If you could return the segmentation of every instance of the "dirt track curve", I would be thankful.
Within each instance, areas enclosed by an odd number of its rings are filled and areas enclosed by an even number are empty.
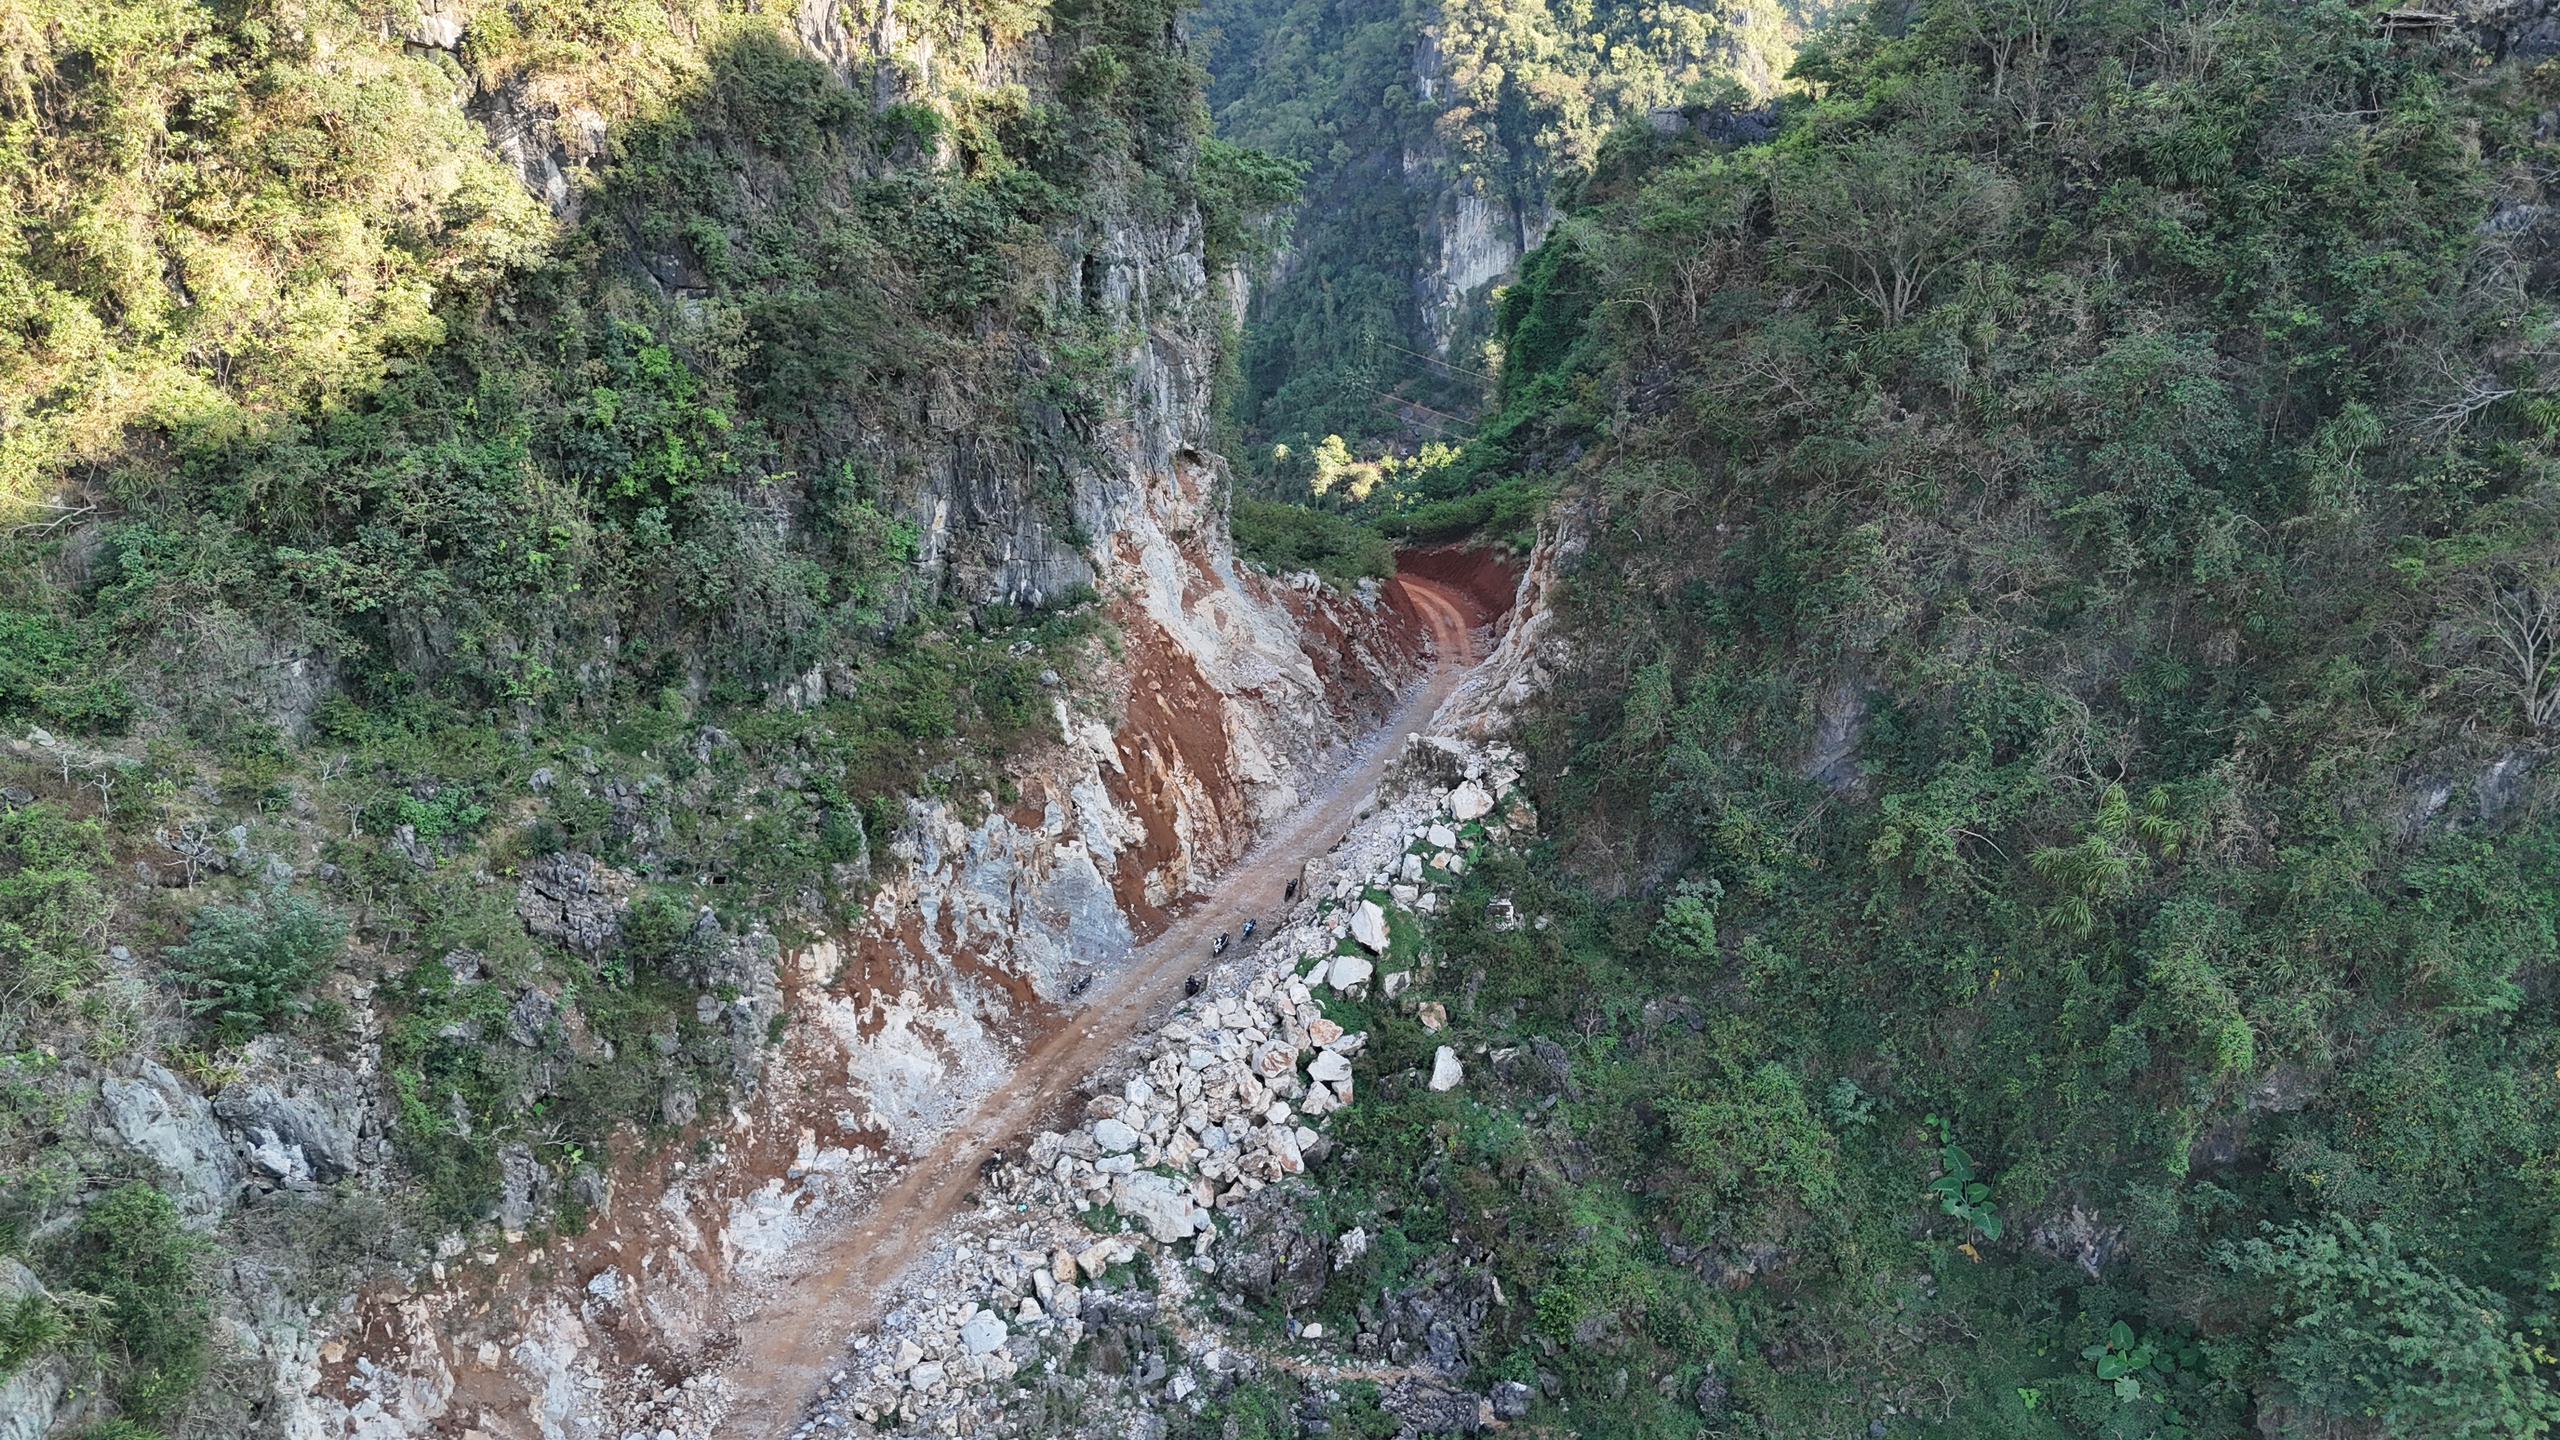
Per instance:
[[[915,1157],[897,1183],[875,1197],[862,1219],[817,1242],[809,1268],[760,1310],[740,1321],[726,1380],[737,1400],[717,1433],[725,1440],[774,1440],[792,1430],[809,1399],[840,1362],[850,1334],[873,1317],[883,1289],[919,1257],[976,1185],[985,1159],[1023,1135],[1063,1095],[1102,1064],[1112,1051],[1181,998],[1184,980],[1203,966],[1211,939],[1245,913],[1275,911],[1287,880],[1297,877],[1305,861],[1331,848],[1350,827],[1405,735],[1426,723],[1474,660],[1470,627],[1456,592],[1434,581],[1407,575],[1396,580],[1429,624],[1433,638],[1433,672],[1370,742],[1363,762],[1266,836],[1200,900],[1134,955],[1133,961],[1058,1029],[1032,1043],[1014,1074],[932,1152]]]

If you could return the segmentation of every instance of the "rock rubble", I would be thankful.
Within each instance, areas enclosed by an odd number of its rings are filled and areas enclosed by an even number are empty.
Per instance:
[[[1402,797],[1371,813],[1332,855],[1305,866],[1301,900],[1255,949],[1232,960],[1090,1091],[1072,1128],[1040,1133],[1022,1155],[991,1167],[980,1189],[981,1210],[954,1225],[955,1238],[872,1332],[855,1338],[847,1363],[794,1433],[797,1440],[837,1435],[973,1433],[1006,1392],[1060,1384],[1069,1357],[1136,1387],[1147,1403],[1199,1404],[1264,1363],[1212,1331],[1186,1334],[1173,1310],[1199,1286],[1256,1298],[1280,1295],[1291,1311],[1316,1302],[1327,1275],[1363,1255],[1370,1237],[1356,1227],[1336,1238],[1299,1229],[1282,1183],[1324,1164],[1332,1115],[1357,1101],[1354,1063],[1369,1038],[1326,1015],[1327,1002],[1402,996],[1414,972],[1394,968],[1393,911],[1431,912],[1466,867],[1469,846],[1533,825],[1511,752],[1412,737],[1399,764]],[[1363,1358],[1428,1361],[1455,1379],[1466,1369],[1460,1353],[1488,1300],[1469,1291],[1452,1312],[1442,1287],[1400,1300],[1348,1337]],[[1424,1431],[1516,1413],[1510,1393],[1483,1396],[1426,1384],[1410,1391],[1407,1422]],[[1442,1046],[1428,1082],[1436,1090],[1463,1084],[1463,1063]],[[1126,1434],[1162,1434],[1162,1419],[1140,1408]]]

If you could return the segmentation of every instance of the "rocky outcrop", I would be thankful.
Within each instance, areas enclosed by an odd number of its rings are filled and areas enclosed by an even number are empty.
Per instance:
[[[74,1370],[70,1358],[49,1352],[32,1358],[0,1380],[0,1440],[44,1440],[59,1420],[68,1420],[67,1411],[84,1409],[72,1389]],[[14,1259],[0,1255],[0,1311],[13,1312],[21,1299],[47,1293],[37,1276]]]
[[[1334,1242],[1324,1230],[1309,1223],[1296,1196],[1285,1190],[1270,1190],[1237,1206],[1233,1218],[1236,1230],[1220,1275],[1236,1292],[1255,1302],[1276,1302],[1285,1314],[1305,1311],[1320,1300],[1333,1267]]]
[[[1442,705],[1431,723],[1435,732],[1481,739],[1506,731],[1527,701],[1546,692],[1570,665],[1571,653],[1561,637],[1556,588],[1587,546],[1588,522],[1571,501],[1555,505],[1541,521],[1538,538],[1519,584],[1516,598],[1496,649]]]
[[[165,1068],[147,1059],[130,1062],[124,1074],[108,1076],[99,1082],[100,1111],[116,1142],[166,1170],[172,1181],[172,1195],[190,1225],[202,1227],[215,1223],[243,1180],[242,1166],[210,1103]]]
[[[2495,59],[2535,62],[2560,53],[2560,4],[2552,0],[2453,0],[2449,3],[2407,9],[2455,16],[2458,30],[2470,44]],[[2426,39],[2436,32],[2432,26],[2402,28],[2400,33],[2414,39]]]
[[[326,1186],[364,1170],[378,1159],[378,1127],[367,1088],[345,1067],[313,1061],[286,1071],[265,1069],[225,1088],[213,1099],[212,1110],[232,1137],[245,1171],[259,1187],[304,1190]]]
[[[587,959],[594,960],[619,939],[621,916],[637,880],[582,853],[568,852],[541,858],[526,868],[515,906],[531,934],[553,941]]]
[[[533,78],[518,75],[476,94],[465,108],[489,135],[492,150],[512,169],[528,191],[547,206],[562,224],[574,226],[581,220],[587,200],[597,186],[597,165],[604,159],[608,122],[600,112],[547,95]],[[439,27],[460,12],[452,8],[431,15],[421,9],[422,23]]]

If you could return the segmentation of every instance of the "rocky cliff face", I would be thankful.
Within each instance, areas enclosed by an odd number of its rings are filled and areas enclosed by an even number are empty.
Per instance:
[[[874,895],[855,924],[782,954],[766,936],[713,937],[725,960],[713,1022],[733,1035],[741,1063],[729,1113],[696,1115],[697,1095],[670,1090],[663,1115],[699,1127],[702,1145],[615,1175],[550,1176],[526,1154],[495,1232],[446,1236],[432,1261],[375,1286],[345,1319],[288,1325],[263,1341],[288,1434],[371,1439],[441,1433],[520,1440],[598,1437],[605,1405],[654,1417],[641,1433],[698,1436],[721,1412],[715,1392],[682,1384],[810,1227],[838,1219],[1010,1075],[1026,1043],[1280,817],[1305,800],[1390,708],[1422,640],[1374,591],[1351,595],[1238,567],[1227,542],[1224,462],[1205,447],[1223,296],[1207,272],[1196,214],[1153,218],[1107,203],[1085,232],[1053,239],[1088,256],[1079,279],[1123,345],[1106,419],[1067,478],[1069,528],[1030,495],[1031,480],[952,443],[927,458],[897,502],[918,535],[918,569],[965,598],[1033,605],[1091,585],[1117,627],[1117,655],[1083,691],[1048,695],[1054,735],[1011,767],[1016,794],[916,799],[873,853]],[[909,95],[941,62],[878,10],[812,1],[795,19],[801,42],[883,105]],[[575,215],[586,143],[573,115],[500,94],[487,109],[492,140],[555,210]],[[587,861],[575,873],[529,875],[518,906],[534,931],[600,955],[613,947],[632,878]],[[517,1237],[562,1197],[575,1186],[595,1228],[539,1246]],[[823,666],[777,693],[777,704],[815,704],[832,682]],[[280,1091],[258,1113],[280,1147],[292,1098]],[[187,1100],[137,1079],[175,1117]],[[228,1121],[219,1101],[194,1129],[210,1135]],[[929,416],[955,396],[919,396]]]
[[[1483,175],[1463,172],[1437,137],[1407,147],[1402,160],[1406,184],[1417,193],[1420,222],[1413,287],[1422,329],[1435,356],[1471,364],[1463,340],[1480,340],[1490,333],[1489,290],[1512,276],[1521,258],[1541,242],[1557,214],[1545,193],[1524,196],[1500,193]],[[1425,25],[1414,47],[1412,80],[1415,92],[1427,100],[1439,100],[1447,90],[1438,25]]]

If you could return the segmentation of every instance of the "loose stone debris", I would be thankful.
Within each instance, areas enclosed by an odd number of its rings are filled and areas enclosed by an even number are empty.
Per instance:
[[[1188,1311],[1198,1293],[1282,1294],[1290,1309],[1321,1296],[1326,1274],[1358,1261],[1371,1238],[1357,1227],[1337,1237],[1301,1235],[1256,1195],[1322,1165],[1332,1151],[1331,1116],[1357,1102],[1353,1063],[1369,1039],[1325,1015],[1327,998],[1364,999],[1392,945],[1392,911],[1431,912],[1464,868],[1468,833],[1490,840],[1534,826],[1511,751],[1408,736],[1402,800],[1373,813],[1330,857],[1307,865],[1300,900],[1258,948],[1214,970],[1161,1028],[1134,1043],[1125,1063],[1090,1082],[1079,1125],[1038,1135],[1021,1154],[988,1167],[977,1209],[949,1226],[948,1242],[865,1335],[794,1433],[795,1440],[842,1435],[1004,1435],[1041,1433],[997,1417],[1008,1397],[1018,1401],[1076,1383],[1060,1367],[1090,1337],[1084,1362],[1108,1376],[1128,1415],[1086,1409],[1076,1433],[1161,1437],[1160,1405],[1199,1406],[1270,1363],[1314,1369],[1323,1327],[1292,1325],[1298,1354],[1261,1356]],[[1521,1412],[1520,1386],[1473,1392],[1443,1383],[1464,1374],[1449,1320],[1423,1301],[1399,1331],[1392,1313],[1356,1336],[1359,1358],[1435,1364],[1443,1378],[1402,1381],[1391,1406],[1412,1434],[1469,1431]],[[1443,1289],[1478,1318],[1501,1293],[1488,1272],[1452,1273]],[[1465,1068],[1451,1047],[1439,1047],[1428,1084],[1436,1091],[1460,1087]],[[1385,998],[1401,996],[1414,974],[1402,968],[1383,977]],[[1507,799],[1504,818],[1476,826]]]

